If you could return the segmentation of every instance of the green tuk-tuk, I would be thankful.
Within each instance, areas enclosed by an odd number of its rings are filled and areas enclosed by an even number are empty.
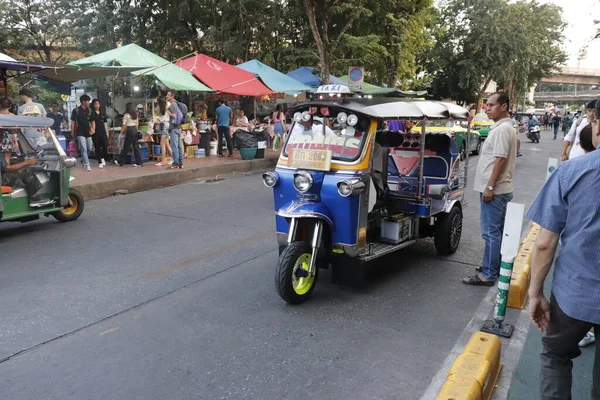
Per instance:
[[[36,196],[41,200],[34,204],[30,203],[30,195],[22,184],[18,182],[14,186],[1,186],[0,222],[26,222],[39,219],[39,215],[52,216],[58,220],[64,222],[76,220],[84,210],[84,200],[82,195],[76,190],[70,187],[71,174],[69,170],[77,164],[75,158],[68,157],[54,134],[49,128],[53,123],[53,119],[7,115],[0,115],[0,130],[17,135],[19,151],[13,151],[10,156],[10,164],[15,165],[26,160],[34,158],[37,163],[23,168],[30,168],[41,184],[41,189],[37,191]],[[23,133],[29,130],[34,130],[43,133],[46,139],[43,143],[34,149]],[[2,175],[0,170],[0,178],[4,182]],[[4,152],[1,156],[6,157]]]

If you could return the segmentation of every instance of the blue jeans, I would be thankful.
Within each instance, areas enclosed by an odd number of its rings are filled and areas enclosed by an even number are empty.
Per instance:
[[[495,280],[498,278],[501,264],[501,254],[500,254],[503,230],[507,206],[514,196],[511,192],[506,194],[495,194],[490,202],[484,202],[480,193],[481,209],[480,219],[482,236],[485,242],[485,250],[482,265],[482,275],[488,280]]]
[[[170,138],[173,157],[173,161],[172,165],[183,165],[183,145],[181,137],[181,128],[172,128],[169,133]]]
[[[556,124],[554,127],[554,139],[556,139],[558,134],[559,128],[558,124],[557,126]]]
[[[92,147],[92,139],[91,137],[87,137],[77,136],[77,141],[79,146],[79,150],[82,158],[82,163],[85,165],[90,165],[88,156],[91,151]]]

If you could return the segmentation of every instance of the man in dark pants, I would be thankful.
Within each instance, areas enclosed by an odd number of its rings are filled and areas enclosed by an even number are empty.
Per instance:
[[[528,217],[541,226],[534,248],[531,270],[531,282],[529,290],[531,321],[542,331],[546,331],[546,335],[542,340],[540,387],[541,399],[546,400],[571,399],[573,359],[581,354],[578,344],[592,327],[600,334],[600,250],[597,243],[600,232],[600,208],[592,188],[600,187],[600,151],[594,151],[563,163],[552,173],[529,210]],[[593,375],[592,400],[600,400],[600,342],[596,342],[595,360]],[[544,282],[553,263],[560,237],[561,245],[556,259],[550,301],[545,296],[543,290]],[[596,149],[600,144],[599,125],[596,120],[592,125],[593,142]]]
[[[231,120],[233,113],[231,108],[226,105],[224,100],[220,99],[218,102],[219,106],[216,110],[217,121],[218,139],[218,146],[217,150],[219,157],[223,157],[223,153],[222,148],[223,138],[225,138],[227,144],[227,148],[229,153],[229,157],[233,157],[232,145],[231,141],[230,130],[230,126]]]
[[[559,113],[556,113],[554,117],[552,118],[553,130],[554,135],[553,139],[556,140],[558,133],[559,128],[562,119]]]

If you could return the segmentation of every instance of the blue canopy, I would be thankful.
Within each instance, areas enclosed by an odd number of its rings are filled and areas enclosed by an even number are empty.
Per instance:
[[[310,91],[312,89],[299,81],[288,76],[256,60],[252,60],[236,66],[237,67],[243,69],[256,75],[272,90],[278,93],[297,94],[304,91]]]
[[[288,73],[287,76],[301,82],[306,85],[316,87],[322,85],[322,81],[318,74],[315,73],[316,68],[312,67],[301,67],[297,69]],[[347,85],[347,82],[332,75],[329,75],[330,84]]]

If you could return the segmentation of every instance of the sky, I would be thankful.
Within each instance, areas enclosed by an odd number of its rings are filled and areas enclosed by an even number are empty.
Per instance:
[[[557,5],[563,9],[563,17],[568,24],[564,32],[565,37],[564,48],[568,55],[569,59],[566,64],[571,67],[578,67],[578,62],[577,58],[580,50],[584,44],[593,38],[599,25],[594,26],[594,20],[600,20],[600,0],[539,0],[540,3],[552,3]],[[581,60],[579,67],[583,68],[591,68],[600,69],[600,38],[589,42],[587,59]]]

